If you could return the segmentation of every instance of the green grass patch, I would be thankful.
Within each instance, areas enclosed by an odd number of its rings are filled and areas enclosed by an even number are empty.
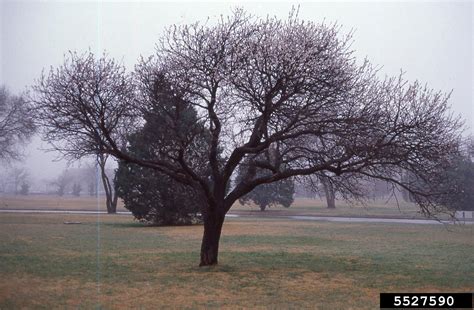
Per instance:
[[[468,292],[474,290],[474,270],[473,229],[472,225],[445,227],[441,225],[367,224],[286,221],[273,219],[230,219],[225,222],[220,248],[220,262],[217,267],[198,268],[202,226],[178,227],[146,227],[125,216],[37,215],[1,214],[0,222],[0,308],[141,308],[175,307],[180,308],[224,307],[241,308],[310,308],[333,309],[347,308],[366,309],[378,308],[379,292],[413,291],[430,292]],[[63,221],[81,221],[81,225],[65,225]]]

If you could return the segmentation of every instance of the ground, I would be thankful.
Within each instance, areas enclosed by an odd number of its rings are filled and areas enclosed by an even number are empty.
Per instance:
[[[350,224],[346,223],[304,222],[273,219],[228,219],[224,225],[218,268],[198,268],[202,226],[174,227],[146,227],[123,215],[0,214],[0,309],[21,308],[165,308],[171,305],[177,308],[295,308],[328,309],[378,309],[379,292],[474,292],[474,259],[473,225]],[[66,221],[81,222],[81,224],[65,225]]]
[[[264,214],[271,215],[301,215],[324,216],[373,216],[386,217],[409,218],[421,218],[422,216],[414,204],[399,201],[397,205],[396,201],[383,199],[377,200],[370,200],[363,204],[349,204],[343,201],[337,201],[337,209],[327,209],[324,200],[318,199],[313,199],[297,198],[290,208],[273,207],[263,212],[255,205],[247,205],[243,206],[237,203],[232,207],[231,212],[248,214],[255,213],[260,215]],[[0,195],[0,209],[48,209],[71,210],[97,210],[106,211],[105,202],[105,197],[91,197],[83,196],[79,197],[67,196],[62,197],[51,195],[30,195],[26,196]],[[126,211],[121,200],[119,200],[117,211]]]

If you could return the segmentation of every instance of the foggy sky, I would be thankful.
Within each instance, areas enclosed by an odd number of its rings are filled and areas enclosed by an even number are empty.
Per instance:
[[[25,91],[40,75],[42,70],[61,64],[65,53],[69,50],[81,52],[89,50],[99,54],[106,50],[109,56],[121,60],[130,70],[141,55],[148,56],[153,53],[155,44],[167,26],[205,20],[209,17],[211,21],[230,13],[233,7],[240,6],[249,12],[258,16],[275,15],[284,19],[296,3],[282,2],[202,2],[198,3],[134,2],[52,2],[0,1],[0,84],[4,84],[14,93]],[[464,116],[472,133],[474,114],[473,89],[473,6],[471,1],[447,1],[427,2],[410,2],[305,2],[300,4],[299,15],[303,20],[337,22],[342,26],[342,34],[355,30],[353,47],[360,59],[367,57],[372,64],[382,66],[381,73],[395,76],[403,69],[408,80],[418,80],[432,88],[453,92],[450,102],[455,113]],[[37,180],[56,176],[66,166],[64,162],[51,162],[58,155],[37,150],[48,146],[36,137],[28,148],[25,163]]]

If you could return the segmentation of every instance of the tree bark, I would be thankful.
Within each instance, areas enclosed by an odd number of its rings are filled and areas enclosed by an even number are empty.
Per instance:
[[[105,167],[106,165],[107,158],[104,154],[99,154],[98,157],[98,161],[97,159],[99,165],[101,176],[102,181],[106,197],[106,203],[107,213],[112,214],[116,213],[117,202],[118,198],[116,193],[106,173]]]
[[[113,195],[111,204],[111,208],[115,211],[112,213],[116,213],[118,198],[118,194],[114,187],[112,185],[113,189]]]
[[[326,195],[327,207],[327,208],[331,209],[335,209],[336,208],[335,201],[335,196],[333,191],[329,191],[332,193]]]
[[[335,193],[334,188],[331,182],[325,177],[321,177],[321,183],[323,187],[325,194],[327,204],[327,208],[331,209],[335,209],[336,208],[335,203]]]
[[[208,266],[217,265],[218,259],[219,244],[222,228],[224,221],[225,215],[219,215],[217,211],[213,211],[211,212],[207,212],[208,214],[204,216],[204,231],[201,248],[201,253],[200,262],[199,266]]]

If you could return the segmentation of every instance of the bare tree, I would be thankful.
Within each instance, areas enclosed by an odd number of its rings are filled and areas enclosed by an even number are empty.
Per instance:
[[[29,182],[29,174],[26,168],[18,168],[16,167],[12,169],[12,178],[14,186],[14,190],[16,196],[18,194],[22,191],[21,189],[24,184],[28,184]]]
[[[62,173],[51,182],[51,185],[53,185],[57,188],[56,193],[57,195],[63,197],[66,192],[68,186],[72,181],[72,179],[67,170],[63,170]]]
[[[77,196],[77,197],[81,195],[80,194],[82,190],[82,185],[81,187],[80,183],[74,183],[72,187],[72,192],[71,190],[72,195]]]
[[[93,197],[97,196],[98,192],[98,182],[96,165],[96,161],[92,162],[86,162],[85,167],[84,165],[83,172],[84,184],[86,185],[87,189],[88,195]]]
[[[3,85],[0,88],[0,160],[3,161],[15,160],[19,159],[21,152],[19,145],[26,142],[34,132],[35,128],[28,104],[21,96],[12,96]]]
[[[7,190],[12,193],[16,195],[21,194],[22,190],[22,186],[25,184],[30,184],[30,177],[29,173],[27,169],[23,167],[11,167],[5,171],[5,178],[3,187],[4,187],[3,191]]]
[[[368,197],[368,191],[365,189],[368,178],[362,175],[353,173],[346,173],[339,175],[337,175],[329,171],[321,171],[311,175],[300,177],[300,182],[313,193],[318,194],[320,197],[325,196],[327,208],[332,209],[336,208],[336,195],[348,202],[352,202],[354,201],[361,202]]]
[[[457,151],[461,123],[449,113],[448,95],[431,90],[417,82],[410,84],[401,77],[380,79],[368,61],[357,62],[351,49],[351,36],[340,36],[338,26],[301,21],[293,15],[283,21],[275,18],[257,19],[237,10],[233,16],[219,20],[215,25],[197,23],[170,27],[157,46],[156,56],[140,62],[133,76],[126,74],[122,66],[104,56],[96,60],[91,54],[80,57],[73,55],[61,66],[43,77],[36,86],[34,100],[48,140],[66,141],[63,150],[80,150],[85,154],[107,153],[120,159],[155,169],[182,183],[198,188],[205,203],[203,210],[204,228],[201,250],[200,266],[217,265],[219,244],[224,217],[236,200],[253,190],[256,186],[293,177],[325,172],[340,176],[351,174],[381,179],[409,190],[422,210],[429,213],[437,208],[432,199],[433,195],[440,195],[432,182]],[[175,136],[175,143],[161,145],[162,135],[156,135],[156,159],[144,159],[128,154],[123,146],[124,135],[139,128],[150,104],[150,95],[156,91],[155,83],[164,78],[176,93],[194,106],[207,131],[207,143],[200,143],[203,135],[191,128],[184,134],[180,133],[179,105],[169,116],[170,124],[168,134]],[[229,190],[229,183],[238,166],[244,159],[254,163],[255,169],[247,169],[247,176]],[[401,171],[409,171],[431,186],[416,187],[416,183],[405,183],[400,177]],[[193,154],[197,144],[208,153],[206,162],[197,161]],[[256,173],[258,168],[269,172],[262,176]],[[210,176],[200,173],[204,169],[210,170]]]
[[[93,156],[100,170],[100,176],[106,195],[106,204],[108,213],[116,213],[117,197],[112,182],[106,172],[106,167],[108,156],[104,147],[105,138],[101,131],[119,133],[111,137],[116,141],[120,141],[125,138],[125,131],[129,126],[124,121],[130,121],[129,114],[133,84],[128,76],[124,74],[124,69],[112,61],[107,61],[105,57],[95,62],[92,54],[80,55],[71,52],[63,67],[55,71],[51,71],[49,77],[43,76],[36,88],[42,97],[42,108],[52,113],[48,116],[42,114],[36,119],[43,129],[43,139],[47,141],[52,145],[53,149],[62,153],[66,159],[73,160]],[[84,126],[79,119],[87,121],[95,127]],[[119,142],[114,142],[114,147],[118,147]]]
[[[30,184],[27,182],[23,182],[21,185],[19,192],[19,194],[24,195],[28,195],[30,190]]]

